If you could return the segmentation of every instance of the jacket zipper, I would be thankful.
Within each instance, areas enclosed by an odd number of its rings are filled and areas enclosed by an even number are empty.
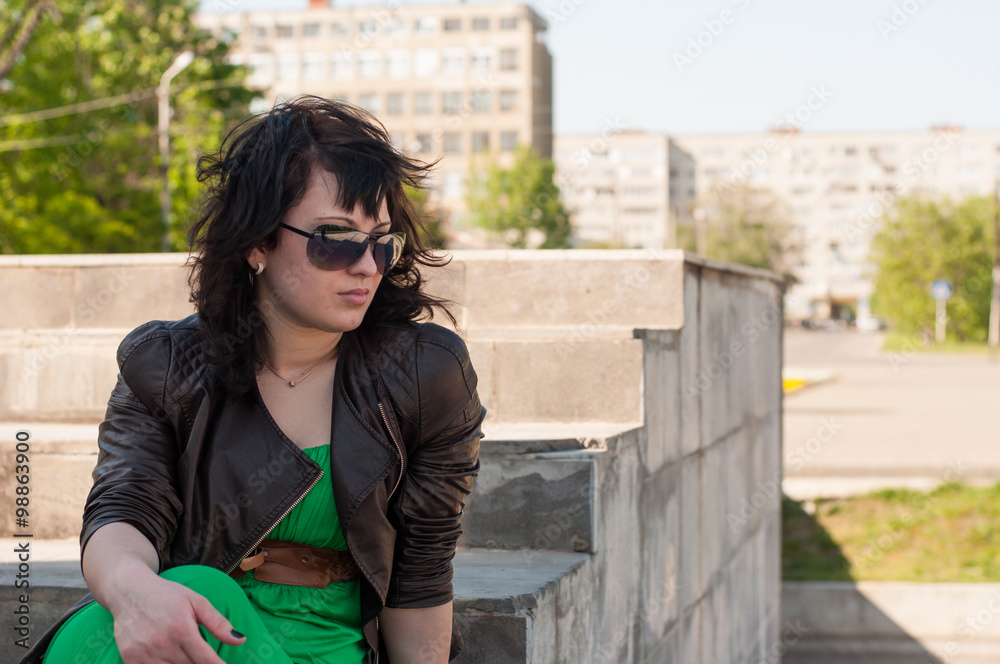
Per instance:
[[[320,473],[311,483],[279,517],[265,530],[263,535],[242,555],[238,557],[236,562],[227,570],[227,574],[232,572],[248,554],[254,551],[272,529],[283,519],[287,516],[290,512],[309,492],[322,478],[324,473],[320,469]]]
[[[401,481],[403,474],[403,466],[404,462],[402,449],[393,429],[390,425],[383,402],[379,402],[378,406],[384,422],[399,455],[401,465],[400,472],[395,485],[392,490],[388,495],[387,500],[392,497],[392,496],[397,489]]]

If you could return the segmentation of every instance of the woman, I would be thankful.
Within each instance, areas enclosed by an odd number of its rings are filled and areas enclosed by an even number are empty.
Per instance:
[[[424,293],[417,265],[440,265],[420,243],[418,221],[402,187],[419,184],[427,168],[395,152],[382,125],[362,111],[338,102],[304,96],[234,129],[217,155],[199,162],[201,178],[211,184],[203,213],[188,236],[196,250],[190,284],[198,313],[182,321],[147,323],[128,335],[119,348],[120,375],[100,431],[100,454],[85,511],[81,539],[83,572],[91,592],[31,650],[24,661],[65,662],[186,663],[250,662],[445,662],[457,652],[451,607],[451,566],[464,503],[477,470],[483,415],[466,347],[457,335],[434,324],[413,322],[443,303]]]

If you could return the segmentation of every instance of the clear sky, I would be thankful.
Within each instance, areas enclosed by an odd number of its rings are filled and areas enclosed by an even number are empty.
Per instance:
[[[757,132],[779,123],[788,114],[811,102],[814,107],[800,126],[801,131],[884,130],[924,129],[937,124],[961,124],[968,128],[1000,129],[1000,2],[993,0],[532,0],[528,3],[550,23],[546,41],[554,59],[554,129],[556,134],[600,131],[608,121],[617,121],[631,128],[675,134]],[[234,6],[238,11],[306,7],[307,0],[203,0],[203,7]],[[335,6],[386,6],[385,0],[334,0]]]

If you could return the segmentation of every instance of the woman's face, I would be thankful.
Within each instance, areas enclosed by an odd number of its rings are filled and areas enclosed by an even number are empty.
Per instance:
[[[306,247],[310,239],[285,228],[279,228],[277,244],[272,250],[256,249],[247,257],[252,269],[256,270],[258,262],[265,264],[264,272],[256,277],[258,305],[272,309],[278,324],[293,328],[333,333],[355,329],[360,325],[381,280],[370,248],[353,264],[342,270],[326,271],[314,266],[307,256]],[[286,214],[283,223],[306,232],[311,232],[321,226],[334,225],[349,227],[367,233],[388,233],[391,225],[384,199],[377,218],[366,217],[359,204],[354,210],[345,210],[337,204],[338,184],[335,176],[320,168],[314,168],[303,197]]]

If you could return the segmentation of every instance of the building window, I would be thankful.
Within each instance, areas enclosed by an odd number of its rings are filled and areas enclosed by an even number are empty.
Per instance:
[[[424,35],[434,34],[437,31],[439,23],[437,17],[423,17],[415,21],[414,28],[416,33]]]
[[[486,49],[476,49],[472,51],[471,64],[473,71],[484,72],[489,71],[491,67],[491,51]]]
[[[513,71],[517,69],[517,57],[518,53],[517,49],[502,49],[500,55],[500,69],[504,71]]]
[[[518,90],[502,90],[500,94],[500,109],[503,111],[507,111],[515,109],[518,107]]]
[[[492,109],[492,94],[490,90],[480,89],[471,94],[471,108],[474,113],[489,113]]]
[[[416,49],[414,56],[414,74],[418,77],[430,77],[437,73],[438,67],[438,52],[433,49]]]
[[[456,75],[463,74],[465,70],[466,50],[459,48],[449,48],[443,50],[441,56],[441,70],[443,74]]]
[[[359,54],[358,59],[358,75],[362,78],[378,78],[381,74],[381,53],[377,51],[362,50]]]
[[[405,148],[405,134],[398,132],[391,132],[389,136],[390,136],[390,141],[394,148],[398,151],[402,152]]]
[[[500,138],[500,147],[501,151],[508,152],[516,150],[518,143],[518,131],[502,131]]]
[[[489,151],[489,142],[490,135],[488,131],[477,131],[472,133],[472,151],[476,153]]]
[[[502,17],[500,24],[500,29],[506,30],[510,30],[517,29],[518,25],[518,17]]]
[[[277,65],[276,78],[281,81],[288,80],[297,80],[299,77],[299,59],[297,54],[290,54],[286,53],[277,55]]]
[[[433,114],[434,112],[433,94],[429,92],[419,92],[414,95],[414,110],[415,114]]]
[[[433,150],[432,133],[417,133],[412,149],[414,153],[430,154]]]
[[[250,55],[248,64],[254,78],[261,79],[268,79],[271,75],[272,56],[267,53],[255,53]]]
[[[398,115],[405,112],[405,96],[401,93],[389,93],[387,96],[387,100],[386,111],[388,115]]]
[[[335,52],[331,58],[331,78],[338,79],[348,79],[353,78],[353,69],[352,54],[348,52]]]
[[[444,92],[442,95],[442,111],[446,114],[456,114],[460,112],[461,108],[461,92]]]
[[[277,25],[275,29],[276,31],[276,36],[282,38],[288,38],[293,36],[294,31],[293,26],[289,25]]]
[[[410,51],[403,49],[394,49],[386,52],[386,73],[389,78],[406,78],[410,76]]]
[[[490,23],[489,18],[472,18],[472,30],[477,31],[484,31],[489,30]]]
[[[443,20],[443,31],[459,31],[461,28],[461,20],[457,18],[452,18]]]
[[[348,25],[340,22],[330,24],[330,34],[334,36],[343,36],[349,34],[350,31]]]
[[[402,19],[397,17],[388,21],[385,27],[387,34],[394,35],[398,35],[405,34],[406,28],[406,22]]]
[[[257,25],[252,27],[252,34],[256,37],[267,37],[268,30],[266,26]]]
[[[378,112],[378,95],[374,93],[365,93],[358,96],[358,106],[374,114]]]
[[[302,36],[307,37],[312,37],[319,36],[320,32],[320,23],[307,23],[302,26]]]
[[[326,58],[324,53],[308,53],[303,56],[303,78],[307,80],[319,80],[326,77]]]
[[[358,28],[359,33],[368,37],[374,37],[379,31],[380,25],[376,20],[372,20],[367,20],[359,21]]]
[[[461,153],[461,134],[454,132],[445,132],[443,135],[443,152],[446,154],[457,154]]]

